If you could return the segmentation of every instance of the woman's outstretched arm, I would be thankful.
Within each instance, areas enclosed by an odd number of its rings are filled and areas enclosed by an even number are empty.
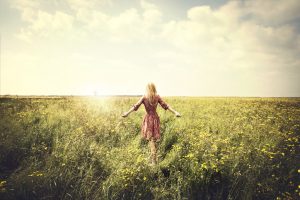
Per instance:
[[[162,98],[158,95],[158,101],[162,107],[166,110],[170,110],[172,113],[176,115],[176,117],[181,117],[180,113],[175,110],[169,105],[165,102],[164,102]]]
[[[176,117],[181,117],[180,113],[173,109],[172,107],[168,106],[168,110],[170,110],[174,115],[175,113]]]
[[[127,117],[131,112],[136,111],[137,111],[140,106],[143,102],[144,98],[144,96],[140,98],[139,101],[130,108],[129,111],[123,113],[122,117]]]
[[[129,110],[129,111],[123,113],[122,117],[127,117],[130,113],[134,111],[134,107],[131,107]]]

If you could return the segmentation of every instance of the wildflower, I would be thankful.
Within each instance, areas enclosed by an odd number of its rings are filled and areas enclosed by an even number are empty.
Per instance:
[[[194,156],[194,154],[192,153],[190,153],[185,157],[189,158],[193,158]]]
[[[39,177],[37,176],[43,176],[44,174],[38,171],[34,171],[36,172],[32,172],[34,173],[27,175],[31,177],[35,176]]]
[[[206,163],[202,163],[201,166],[201,168],[203,168],[207,169],[207,167]]]
[[[259,186],[262,186],[262,184],[260,183],[256,184]]]
[[[0,187],[1,187],[5,186],[7,182],[5,181],[0,181]]]
[[[143,161],[143,160],[142,156],[139,155],[137,159],[137,163],[139,163]]]

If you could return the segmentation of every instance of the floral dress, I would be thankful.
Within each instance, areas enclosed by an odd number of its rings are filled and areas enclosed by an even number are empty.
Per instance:
[[[150,104],[150,103],[149,99],[145,96],[141,97],[139,101],[135,104],[133,106],[135,111],[137,111],[141,104],[144,104],[146,110],[146,114],[143,119],[142,124],[141,134],[144,139],[149,140],[152,138],[155,140],[159,140],[160,138],[160,119],[157,113],[156,114],[156,110],[158,103],[166,110],[169,108],[169,105],[164,102],[159,95],[156,95],[155,98],[154,104]]]

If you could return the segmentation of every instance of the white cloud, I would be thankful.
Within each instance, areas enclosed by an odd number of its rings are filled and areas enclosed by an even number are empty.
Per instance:
[[[82,0],[65,0],[71,9],[75,10],[76,11],[83,9],[96,10],[106,5],[112,5],[112,1],[110,0],[88,0],[90,1]]]
[[[120,42],[129,40],[138,36],[141,29],[142,22],[140,18],[139,14],[137,10],[133,8],[131,8],[121,13],[119,16],[110,18],[110,19],[108,23],[109,32],[113,35],[111,35],[114,40],[119,40]]]
[[[37,11],[41,5],[39,1],[37,0],[14,0],[10,2],[12,7],[17,9],[21,12],[21,16],[22,20],[27,21],[25,22],[30,22],[34,21],[35,16],[36,18]]]
[[[158,7],[146,1],[140,1],[141,10],[134,8],[128,8],[116,15],[109,15],[105,14],[103,9],[94,9],[97,7],[95,3],[85,3],[82,6],[80,0],[78,4],[73,4],[73,2],[69,0],[69,4],[75,13],[76,20],[83,23],[82,27],[91,34],[94,34],[100,37],[104,37],[109,39],[112,41],[125,42],[132,41],[136,39],[146,38],[150,38],[157,34],[158,29],[162,26],[162,14]]]
[[[213,57],[224,54],[224,60],[228,57],[236,58],[236,55],[231,55],[232,52],[239,52],[238,55],[249,55],[253,52],[258,52],[261,54],[266,54],[275,55],[284,59],[289,59],[288,54],[292,55],[293,52],[298,51],[297,42],[300,36],[291,25],[274,26],[266,26],[259,23],[259,21],[249,20],[241,20],[242,14],[239,10],[243,11],[245,9],[242,4],[230,3],[217,10],[211,10],[211,8],[207,6],[194,7],[187,12],[187,20],[175,21],[169,22],[164,26],[163,37],[175,45],[190,50],[192,49],[200,53],[212,53]],[[230,11],[233,6],[235,11],[229,19],[225,17]],[[257,61],[254,57],[252,63]],[[250,59],[248,63],[251,63]]]
[[[64,36],[65,32],[69,31],[72,29],[74,20],[72,16],[60,11],[57,11],[53,14],[39,10],[38,9],[36,16],[34,20],[31,20],[31,24],[26,28],[22,28],[20,33],[16,35],[18,38],[23,39],[28,42],[29,42],[34,38],[39,37],[43,38],[47,38],[51,37],[54,38],[58,36]]]
[[[40,11],[38,11],[38,14],[36,19],[29,28],[36,32],[42,31],[44,35],[45,34],[50,34],[54,31],[68,30],[72,28],[73,18],[73,17],[67,14],[60,11],[55,12],[54,14],[50,14],[46,12]]]
[[[43,6],[41,1],[33,0],[14,0],[11,5],[12,7],[18,9],[21,13],[21,19],[28,23],[27,27],[22,27],[19,33],[15,34],[17,38],[29,42],[39,37],[45,38],[50,37],[62,36],[66,32],[71,30],[73,25],[74,20],[73,16],[68,14],[63,11],[56,10],[52,13],[48,11],[42,10]]]
[[[148,2],[144,0],[141,0],[141,6],[143,10],[143,15],[144,23],[147,28],[150,28],[154,26],[159,23],[162,23],[162,13],[159,8],[155,5]]]
[[[245,1],[245,10],[251,14],[253,18],[257,19],[258,20],[263,23],[270,25],[276,25],[292,21],[293,20],[299,20],[300,16],[300,5],[299,0],[266,0],[262,1],[258,0],[254,0],[252,1]]]

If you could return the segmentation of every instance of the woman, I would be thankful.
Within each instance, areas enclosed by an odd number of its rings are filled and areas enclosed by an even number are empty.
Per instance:
[[[131,109],[123,114],[122,117],[127,117],[131,112],[136,111],[137,111],[141,104],[143,103],[147,112],[143,119],[141,132],[143,138],[149,141],[149,144],[151,152],[151,160],[153,165],[157,164],[157,156],[156,143],[160,138],[160,119],[157,113],[156,114],[156,110],[158,103],[166,110],[169,110],[177,116],[175,117],[180,117],[181,115],[162,100],[162,98],[157,94],[155,85],[153,83],[149,83],[146,88],[146,94],[142,97],[141,97],[137,103],[133,105]]]

